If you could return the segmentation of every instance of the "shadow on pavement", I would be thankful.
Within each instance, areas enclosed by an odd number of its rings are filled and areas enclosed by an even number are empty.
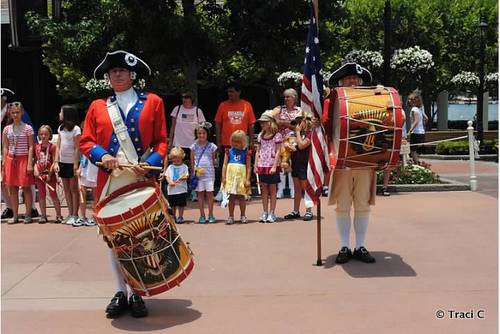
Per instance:
[[[192,304],[191,300],[179,299],[154,299],[145,301],[148,308],[149,314],[147,317],[141,318],[134,318],[127,314],[119,318],[113,320],[111,323],[115,328],[132,331],[144,332],[169,328],[191,322],[201,317],[202,313],[197,310],[189,308]]]
[[[335,263],[335,259],[338,254],[330,255],[325,261],[324,268],[327,269],[340,266],[351,276],[357,278],[382,277],[413,277],[418,275],[413,268],[408,264],[404,262],[400,255],[392,253],[372,251],[371,254],[376,259],[376,263],[370,264],[366,264],[352,258],[348,263],[341,265]]]

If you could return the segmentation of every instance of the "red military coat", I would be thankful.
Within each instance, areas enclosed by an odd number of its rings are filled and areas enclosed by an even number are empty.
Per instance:
[[[153,166],[163,166],[163,161],[167,152],[167,134],[163,100],[160,97],[152,93],[136,91],[138,98],[137,102],[128,113],[126,119],[122,111],[122,115],[139,158],[151,147],[152,152],[144,161]],[[94,164],[101,161],[102,157],[106,154],[116,156],[119,146],[106,106],[106,99],[97,99],[92,102],[88,110],[80,142],[80,150]],[[101,193],[109,175],[103,168],[99,168],[97,180],[96,194],[96,198],[100,198]],[[110,99],[115,99],[114,95]]]

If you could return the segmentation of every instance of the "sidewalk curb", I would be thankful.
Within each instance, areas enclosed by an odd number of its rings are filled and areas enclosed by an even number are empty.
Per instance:
[[[391,193],[406,192],[430,192],[453,191],[470,191],[470,185],[464,183],[449,179],[441,177],[440,180],[446,183],[436,184],[411,184],[393,185],[389,185],[387,190]],[[381,190],[383,185],[377,185],[377,190]]]
[[[469,160],[469,155],[449,155],[429,154],[424,154],[419,156],[424,160],[426,159],[435,160]],[[477,160],[480,161],[489,161],[498,162],[498,155],[494,154],[481,154]]]

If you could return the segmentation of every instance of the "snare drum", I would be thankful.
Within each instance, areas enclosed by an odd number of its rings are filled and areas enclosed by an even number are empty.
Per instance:
[[[191,272],[194,264],[190,250],[181,238],[171,216],[168,212],[168,205],[161,193],[160,188],[153,182],[144,181],[128,185],[114,192],[96,205],[96,219],[102,232],[112,247],[121,269],[126,283],[139,295],[151,296],[161,293],[179,285]]]
[[[346,167],[355,168],[371,167],[381,170],[395,167],[398,163],[402,136],[403,117],[401,111],[401,101],[398,93],[394,88],[379,86],[374,87],[340,87],[335,89],[336,98],[333,106],[333,152],[336,159],[336,168],[342,169]]]

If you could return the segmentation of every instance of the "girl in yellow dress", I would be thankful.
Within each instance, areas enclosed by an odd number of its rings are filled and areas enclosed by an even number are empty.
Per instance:
[[[230,225],[234,224],[234,207],[237,200],[239,203],[241,215],[241,223],[244,224],[248,222],[248,220],[245,214],[246,206],[245,196],[250,193],[251,161],[251,152],[247,147],[247,138],[245,132],[241,130],[236,130],[231,137],[231,148],[226,150],[222,172],[222,187],[223,191],[229,194],[229,217],[226,224]]]

